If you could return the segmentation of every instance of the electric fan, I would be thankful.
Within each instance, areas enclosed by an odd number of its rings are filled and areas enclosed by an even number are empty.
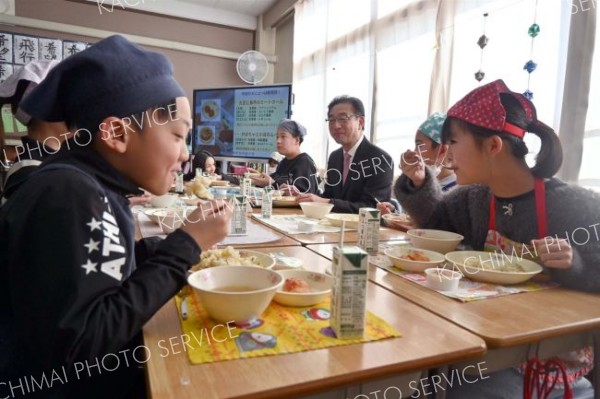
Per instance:
[[[236,67],[239,77],[245,82],[251,84],[256,84],[265,79],[268,73],[269,69],[268,61],[264,55],[257,51],[251,50],[245,52],[238,58]]]

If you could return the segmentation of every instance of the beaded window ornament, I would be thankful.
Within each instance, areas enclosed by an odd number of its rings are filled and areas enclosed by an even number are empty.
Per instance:
[[[474,74],[476,81],[481,82],[484,78],[486,73],[482,70],[483,64],[483,58],[484,48],[487,46],[489,39],[485,34],[486,30],[486,24],[488,13],[484,13],[483,16],[484,17],[483,24],[483,34],[478,38],[477,44],[481,50],[480,63],[480,67],[478,71]]]
[[[528,29],[528,34],[531,38],[530,56],[530,60],[526,62],[523,68],[528,73],[527,88],[523,94],[527,99],[532,100],[533,98],[533,93],[530,88],[531,73],[535,71],[537,67],[537,63],[533,61],[533,57],[534,41],[537,36],[540,32],[540,26],[536,23],[537,17],[537,9],[538,1],[536,0],[535,4],[534,15],[534,20],[532,25]]]

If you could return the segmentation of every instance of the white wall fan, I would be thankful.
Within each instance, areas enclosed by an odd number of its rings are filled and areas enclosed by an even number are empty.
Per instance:
[[[267,58],[260,52],[254,50],[250,50],[245,52],[238,58],[236,68],[239,76],[244,82],[255,85],[259,83],[265,79],[269,71],[269,66]]]

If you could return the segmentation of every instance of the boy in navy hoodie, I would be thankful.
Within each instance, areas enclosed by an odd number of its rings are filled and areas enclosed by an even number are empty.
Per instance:
[[[187,269],[198,261],[200,253],[227,236],[231,213],[223,203],[214,202],[190,215],[185,225],[160,242],[134,241],[134,222],[126,196],[140,193],[139,186],[156,195],[165,194],[188,156],[184,143],[191,125],[191,111],[185,93],[173,77],[172,65],[163,55],[143,49],[118,36],[112,36],[59,63],[21,105],[29,115],[44,121],[65,121],[76,135],[63,144],[59,153],[47,160],[13,194],[0,211],[0,397],[87,398],[137,398],[136,387],[144,385],[139,367],[147,355],[139,340],[142,326],[185,285]]]

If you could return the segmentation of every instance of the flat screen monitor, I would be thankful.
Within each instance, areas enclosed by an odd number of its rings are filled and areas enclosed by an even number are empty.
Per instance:
[[[291,85],[252,86],[227,88],[201,89],[194,90],[193,151],[199,148],[206,150],[218,157],[227,158],[268,159],[270,154],[276,150],[276,128],[281,120],[291,116]]]

